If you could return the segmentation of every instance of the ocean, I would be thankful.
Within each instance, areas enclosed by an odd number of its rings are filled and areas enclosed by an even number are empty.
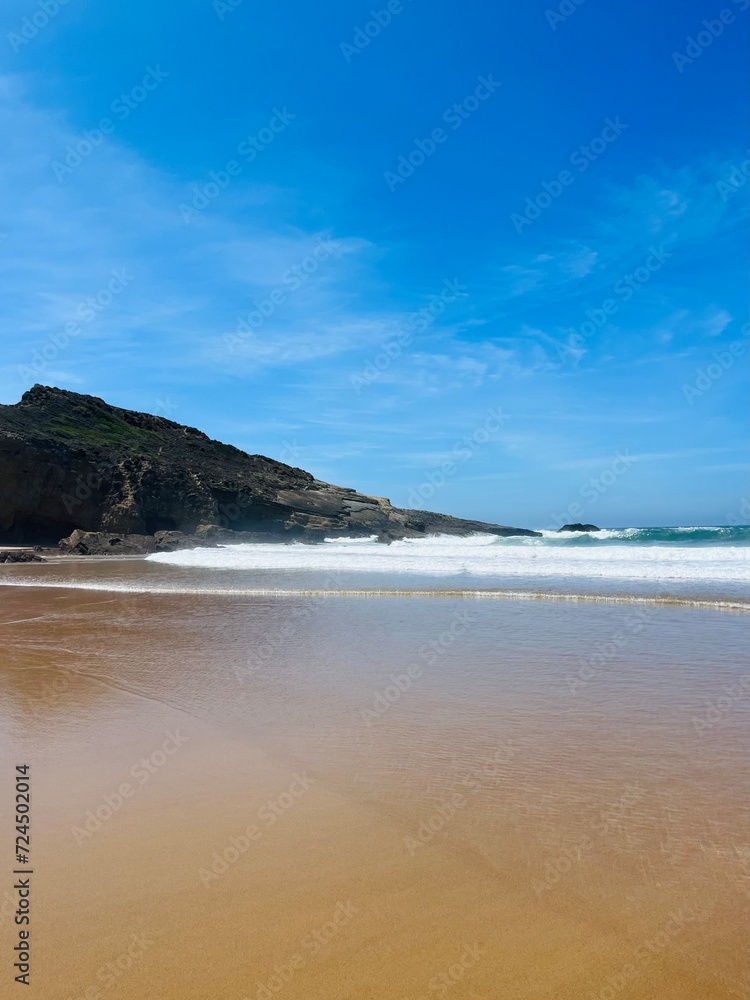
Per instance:
[[[621,596],[727,604],[740,603],[750,582],[749,527],[681,527],[673,528],[627,528],[588,533],[543,532],[541,537],[475,535],[468,538],[437,536],[379,544],[374,538],[330,540],[322,545],[244,545],[149,556],[148,562],[191,570],[233,571],[265,581],[268,587],[317,580],[321,572],[339,578],[338,588],[388,589],[396,577],[404,588],[416,591],[428,589],[517,594],[520,589],[535,597],[549,594],[592,597]]]
[[[95,559],[20,566],[3,581],[20,585],[65,586],[122,591],[274,593],[351,593],[425,596],[451,593],[493,597],[576,599],[682,603],[704,606],[746,608],[750,600],[750,527],[710,526],[611,529],[588,533],[542,532],[541,537],[476,535],[466,538],[434,536],[382,544],[374,538],[329,540],[320,544],[248,544],[186,550],[127,560]]]

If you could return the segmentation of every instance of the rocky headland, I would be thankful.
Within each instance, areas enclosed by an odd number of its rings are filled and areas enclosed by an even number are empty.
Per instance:
[[[384,541],[435,534],[538,535],[533,531],[391,506],[389,500],[322,482],[303,470],[212,440],[199,430],[156,416],[111,406],[101,399],[37,384],[14,405],[0,405],[0,545],[59,545],[63,552],[83,554],[135,554],[186,547],[254,541],[319,541],[327,537],[358,537],[375,535]]]

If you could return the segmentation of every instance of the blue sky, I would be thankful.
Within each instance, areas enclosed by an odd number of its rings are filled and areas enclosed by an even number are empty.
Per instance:
[[[157,412],[244,448],[299,465],[323,479],[389,497],[391,502],[506,523],[546,527],[581,518],[605,525],[728,523],[740,516],[746,485],[748,108],[745,94],[747,1],[520,3],[392,0],[390,4],[185,0],[177,5],[5,0],[0,28],[2,358],[0,402],[15,402],[35,380],[100,396],[117,405]]]

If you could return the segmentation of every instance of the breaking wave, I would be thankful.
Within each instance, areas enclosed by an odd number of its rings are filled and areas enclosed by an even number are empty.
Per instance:
[[[543,532],[541,537],[477,535],[467,537],[433,536],[381,544],[374,537],[361,539],[331,539],[320,545],[302,544],[244,544],[149,555],[148,561],[177,567],[214,570],[388,574],[474,578],[580,578],[660,582],[675,581],[742,583],[750,581],[750,563],[747,545],[750,535],[749,528],[717,527],[629,528],[589,533]]]

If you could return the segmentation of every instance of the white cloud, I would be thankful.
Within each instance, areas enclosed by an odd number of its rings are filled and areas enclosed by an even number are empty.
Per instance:
[[[704,329],[707,336],[715,337],[720,335],[727,327],[731,323],[733,318],[730,313],[723,309],[718,309],[704,320]]]
[[[688,449],[681,449],[665,452],[645,452],[633,454],[625,448],[621,449],[623,454],[627,456],[633,462],[671,461],[692,458],[703,454],[733,453],[743,449],[738,446],[728,446]],[[605,468],[617,458],[616,452],[606,456],[590,457],[560,462],[553,464],[552,469],[556,471],[583,469]]]
[[[599,256],[599,252],[585,246],[582,246],[566,255],[561,255],[560,264],[561,269],[576,278],[582,278],[589,274],[593,271]]]
[[[285,194],[264,186],[261,195],[263,213],[235,212],[237,202],[246,203],[252,191],[245,182],[228,187],[190,226],[184,223],[177,208],[187,189],[152,168],[111,137],[90,153],[62,183],[55,178],[50,163],[81,136],[60,114],[33,108],[18,77],[0,77],[0,126],[9,140],[0,168],[0,194],[4,207],[0,292],[5,306],[0,331],[5,345],[0,390],[12,400],[32,381],[55,378],[75,386],[88,385],[102,392],[124,366],[156,373],[161,381],[203,377],[211,370],[241,374],[269,366],[300,364],[374,344],[398,330],[397,318],[362,307],[357,297],[377,248],[359,237],[304,230],[288,223]],[[221,336],[235,328],[238,318],[276,289],[284,289],[286,297],[251,338],[230,355]],[[114,270],[124,270],[132,277],[119,295],[108,296],[105,290]],[[81,321],[85,300],[102,292],[108,301],[90,320]],[[48,346],[50,335],[62,340],[66,324],[76,322],[80,329],[56,350]],[[325,240],[334,248],[320,260],[315,257]],[[42,348],[52,355],[38,372]],[[17,366],[24,366],[30,374],[20,377]]]

